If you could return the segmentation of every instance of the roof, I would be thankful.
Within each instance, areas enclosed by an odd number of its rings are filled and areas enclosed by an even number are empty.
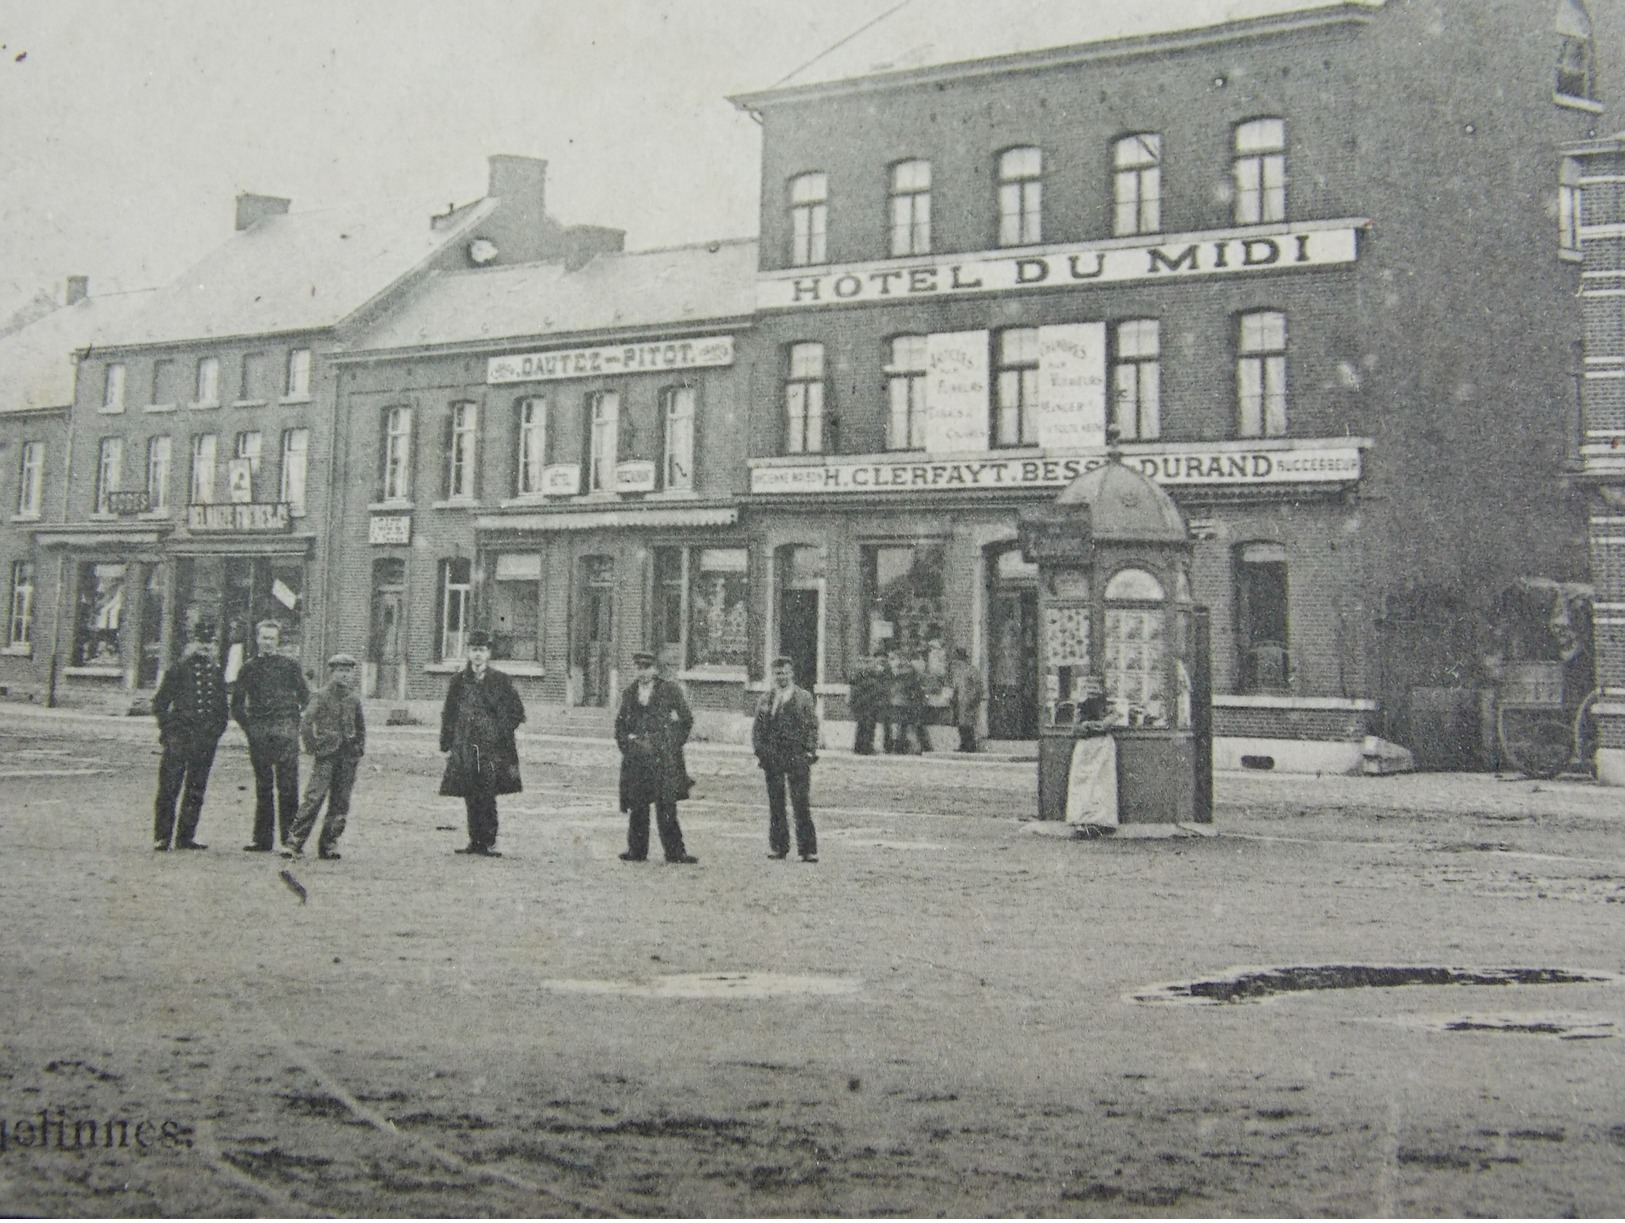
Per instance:
[[[86,298],[53,311],[13,333],[0,337],[0,414],[72,407],[75,393],[75,351],[105,342],[107,336],[123,331],[156,294],[148,290]]]
[[[1280,15],[1381,7],[1386,0],[1138,0],[1133,4],[1108,5],[1097,0],[1004,0],[996,5],[982,0],[952,0],[951,8],[939,0],[905,0],[769,88],[740,99],[754,103],[779,91],[849,80],[915,72],[935,67],[1029,55],[1036,52],[1120,42],[1132,50],[1134,41]]]
[[[1090,532],[1093,539],[1117,542],[1150,542],[1187,543],[1189,538],[1183,516],[1169,494],[1147,476],[1114,460],[1078,476],[1056,499],[1056,505],[1088,505],[1090,513]]]
[[[432,227],[422,212],[357,207],[325,209],[266,217],[234,235],[153,298],[137,320],[103,343],[141,345],[332,328],[356,313],[488,215],[496,202],[488,198],[441,227]]]
[[[750,238],[646,251],[597,256],[578,269],[552,262],[434,273],[427,277],[411,298],[353,344],[354,351],[474,344],[484,341],[530,339],[600,331],[679,327],[752,314],[758,245]]]

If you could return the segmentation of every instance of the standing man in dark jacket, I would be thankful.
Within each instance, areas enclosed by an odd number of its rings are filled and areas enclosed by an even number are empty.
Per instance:
[[[300,723],[301,741],[315,759],[305,797],[283,842],[283,857],[300,857],[325,799],[328,813],[318,840],[319,858],[336,860],[341,857],[335,846],[345,829],[359,761],[364,756],[366,733],[363,705],[354,692],[358,660],[348,653],[337,653],[328,660],[330,680],[312,699]]]
[[[495,857],[502,856],[494,847],[498,832],[497,796],[522,791],[515,730],[526,719],[523,704],[509,676],[490,667],[490,636],[483,630],[470,630],[466,642],[467,664],[451,680],[443,707],[440,732],[440,751],[450,753],[438,793],[465,798],[469,843],[456,853]]]
[[[165,672],[151,706],[158,723],[162,747],[154,823],[155,851],[170,850],[172,833],[176,849],[205,849],[194,839],[219,738],[227,725],[227,696],[223,672],[217,660],[214,624],[200,620],[193,627],[192,640],[179,661]],[[178,828],[176,822],[176,797],[181,797]]]
[[[803,862],[817,862],[816,833],[810,812],[810,767],[817,760],[818,728],[816,710],[810,693],[794,684],[792,659],[782,656],[773,662],[773,685],[758,703],[754,718],[752,740],[759,766],[764,770],[770,810],[770,858],[785,859],[790,846],[785,796],[787,786],[794,815],[796,849]]]
[[[886,699],[883,658],[865,657],[860,659],[850,685],[850,705],[856,723],[854,749],[855,754],[873,754],[876,725],[883,719]]]
[[[682,751],[692,727],[693,717],[680,685],[659,676],[654,653],[639,652],[634,655],[637,677],[623,692],[615,724],[615,737],[622,754],[620,781],[620,807],[628,816],[628,850],[619,856],[629,862],[646,860],[649,846],[649,807],[655,805],[657,829],[667,863],[693,864],[699,860],[687,852],[678,819],[677,803],[688,794],[689,784]]]
[[[264,620],[256,628],[257,654],[240,669],[231,698],[231,716],[245,731],[255,778],[256,800],[252,843],[243,848],[249,852],[270,852],[275,832],[278,843],[285,843],[299,804],[299,719],[311,694],[297,661],[279,654],[280,626],[275,620]]]

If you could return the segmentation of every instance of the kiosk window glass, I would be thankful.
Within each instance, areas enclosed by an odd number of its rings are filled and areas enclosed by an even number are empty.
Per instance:
[[[1103,649],[1103,676],[1108,703],[1112,706],[1116,720],[1129,724],[1166,725],[1168,716],[1166,615],[1162,583],[1145,570],[1125,569],[1114,575],[1107,583]]]

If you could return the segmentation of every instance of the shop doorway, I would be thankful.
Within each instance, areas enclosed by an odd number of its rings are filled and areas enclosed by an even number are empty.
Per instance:
[[[614,648],[615,565],[613,556],[584,556],[580,562],[580,609],[577,644],[577,662],[581,675],[581,705],[602,708],[608,705],[612,695]]]
[[[373,564],[371,614],[364,689],[366,696],[405,699],[405,670],[402,646],[405,587],[405,560],[400,558],[379,558]]]
[[[779,555],[779,586],[777,612],[777,631],[778,653],[792,659],[795,683],[810,692],[814,691],[819,675],[819,655],[823,560],[823,548],[810,546],[792,546],[781,549]]]
[[[1037,736],[1038,630],[1037,567],[1026,563],[1017,549],[1006,549],[990,557],[988,716],[988,737],[995,739],[1029,739]]]

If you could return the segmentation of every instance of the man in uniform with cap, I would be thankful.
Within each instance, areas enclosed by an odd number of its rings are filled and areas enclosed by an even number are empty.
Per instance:
[[[273,847],[273,832],[279,832],[281,841],[286,841],[299,804],[298,779],[301,715],[311,696],[298,662],[279,653],[281,627],[276,620],[264,620],[256,626],[257,655],[239,670],[231,696],[231,713],[247,737],[255,779],[256,801],[252,842],[243,848],[250,852],[269,852]]]
[[[345,829],[358,763],[365,750],[365,727],[362,703],[354,691],[358,662],[353,655],[338,652],[328,660],[329,682],[312,698],[300,722],[300,736],[304,747],[315,759],[302,802],[283,843],[283,857],[300,857],[325,799],[328,811],[317,844],[320,859],[339,859],[335,845]]]
[[[151,706],[158,723],[162,747],[154,822],[154,850],[169,851],[172,835],[176,849],[205,849],[195,839],[209,776],[219,740],[227,723],[227,694],[223,672],[216,658],[215,625],[207,620],[197,620],[182,658],[165,672]],[[180,798],[179,826],[176,822],[176,798]]]
[[[753,723],[752,744],[767,785],[770,813],[769,836],[771,858],[784,859],[790,849],[785,794],[787,787],[794,816],[796,848],[803,862],[817,862],[817,836],[810,812],[810,768],[817,758],[818,726],[816,710],[811,694],[794,683],[792,658],[780,656],[772,664],[772,685],[758,703]]]
[[[515,731],[526,718],[523,703],[509,676],[491,667],[491,640],[488,631],[474,629],[466,637],[467,665],[451,679],[442,712],[439,747],[449,754],[439,793],[445,796],[459,796],[465,799],[469,844],[455,853],[489,857],[502,857],[494,847],[498,834],[497,796],[522,791]]]
[[[645,651],[635,652],[636,678],[623,692],[615,724],[615,737],[622,754],[620,778],[620,807],[628,816],[628,850],[619,856],[626,861],[644,861],[649,851],[649,806],[655,805],[657,828],[666,862],[692,865],[699,860],[687,852],[677,814],[677,803],[689,793],[689,783],[682,751],[692,727],[693,717],[680,685],[658,675],[656,654]]]

